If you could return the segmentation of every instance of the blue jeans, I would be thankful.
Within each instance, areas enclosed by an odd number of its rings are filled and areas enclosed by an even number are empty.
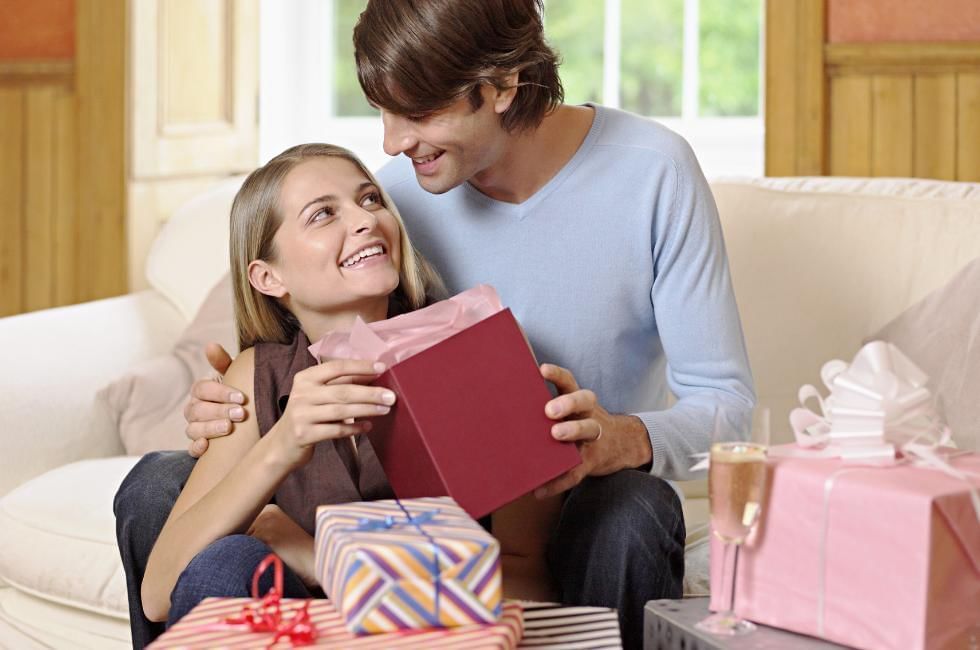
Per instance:
[[[126,576],[133,647],[140,650],[165,630],[165,624],[148,621],[143,612],[141,602],[141,584],[150,552],[195,463],[195,459],[183,451],[152,452],[144,456],[125,478],[115,496],[113,506],[116,519],[117,540]],[[168,624],[172,624],[207,596],[251,597],[251,582],[255,568],[271,550],[262,542],[244,535],[232,535],[215,541],[193,558],[179,578],[172,593]],[[305,598],[311,595],[302,582],[288,567],[284,566],[284,593],[286,597]],[[273,583],[271,569],[260,580],[260,593],[265,593]]]
[[[559,600],[565,604],[617,608],[624,648],[642,648],[644,608],[647,601],[664,598],[681,598],[683,589],[685,528],[679,497],[666,481],[639,470],[623,470],[610,475],[587,478],[568,493],[562,507],[558,524],[550,539],[547,558],[551,572],[559,589]]]
[[[194,465],[195,459],[184,451],[148,453],[137,463],[124,480],[114,498],[113,506],[116,522],[116,534],[127,583],[132,641],[135,650],[141,650],[164,631],[166,625],[149,621],[144,614],[141,603],[141,584],[150,552]]]
[[[563,603],[617,608],[626,649],[642,647],[643,609],[647,600],[682,596],[685,529],[679,499],[666,482],[643,471],[626,470],[604,477],[589,477],[566,495],[558,524],[549,541],[548,561]],[[149,553],[195,462],[185,451],[148,453],[124,480],[114,502],[119,546],[127,579],[134,647],[141,648],[163,631],[163,624],[152,624],[143,616],[140,600],[140,587]],[[176,609],[172,600],[171,615]]]
[[[171,595],[171,604],[167,626],[173,625],[205,598],[212,596],[225,597],[250,597],[254,571],[271,550],[265,543],[246,535],[231,535],[215,541],[194,557],[179,577]],[[287,598],[310,598],[312,594],[295,573],[283,564],[283,596]],[[274,574],[271,568],[265,571],[259,581],[259,594],[265,594],[272,587]]]

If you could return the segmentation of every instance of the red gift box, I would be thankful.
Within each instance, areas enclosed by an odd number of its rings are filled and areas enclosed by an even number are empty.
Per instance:
[[[369,436],[374,449],[398,498],[450,496],[471,516],[477,519],[516,499],[582,462],[575,445],[558,442],[551,435],[552,422],[543,411],[551,396],[525,338],[509,309],[505,309],[394,365],[374,382],[389,388],[399,396],[389,415],[373,420],[374,426]]]

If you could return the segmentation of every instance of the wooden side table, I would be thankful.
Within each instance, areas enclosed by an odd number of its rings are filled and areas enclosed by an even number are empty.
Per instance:
[[[847,647],[811,637],[761,625],[752,633],[735,637],[721,637],[695,629],[694,625],[708,615],[708,598],[692,598],[677,600],[660,600],[650,601],[646,604],[644,616],[644,650],[823,650],[838,649]]]

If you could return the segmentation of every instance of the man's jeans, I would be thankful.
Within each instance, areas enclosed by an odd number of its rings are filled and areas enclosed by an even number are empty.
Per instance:
[[[643,608],[648,599],[679,598],[682,593],[685,529],[679,499],[667,482],[638,470],[626,470],[604,477],[590,477],[568,493],[548,548],[548,561],[559,590],[560,601],[566,604],[602,606],[618,609],[625,648],[642,647]],[[163,624],[152,624],[143,616],[140,600],[140,587],[150,550],[195,462],[185,451],[148,453],[123,481],[114,501],[117,536],[127,580],[134,647],[141,648],[163,631]],[[181,591],[184,574],[172,596],[172,616],[187,603],[213,594],[196,589],[189,597]],[[233,582],[247,574],[249,582],[255,564],[236,560],[243,565]],[[256,557],[259,551],[245,550]]]
[[[664,598],[681,598],[683,588],[685,527],[679,497],[665,480],[638,470],[623,470],[607,476],[587,478],[569,492],[562,508],[558,525],[551,537],[548,550],[549,567],[559,589],[559,599],[563,604],[611,607],[618,610],[624,648],[642,648],[644,608],[647,601]]]
[[[126,576],[133,646],[140,650],[165,630],[165,624],[150,622],[144,615],[141,603],[141,584],[150,552],[194,465],[195,459],[184,451],[153,452],[144,456],[125,478],[114,498],[113,508],[116,520],[116,536]]]

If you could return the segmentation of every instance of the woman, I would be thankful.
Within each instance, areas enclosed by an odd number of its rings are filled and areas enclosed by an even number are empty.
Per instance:
[[[394,205],[365,166],[349,151],[326,144],[309,144],[290,148],[251,174],[237,194],[231,212],[230,248],[237,328],[241,352],[226,374],[227,382],[244,390],[248,417],[228,436],[212,441],[208,452],[198,461],[152,551],[142,583],[142,604],[148,619],[173,623],[207,596],[246,596],[255,566],[271,550],[286,563],[285,596],[307,597],[316,593],[313,536],[316,505],[394,497],[367,439],[357,437],[371,429],[370,418],[387,413],[397,398],[390,390],[365,385],[385,370],[384,365],[358,360],[333,360],[317,365],[305,348],[331,330],[349,328],[357,316],[369,322],[421,307],[442,296],[442,285],[435,273],[411,246]],[[528,496],[492,514],[492,531],[500,542],[506,596],[547,600],[551,592],[543,558],[548,532],[557,518],[558,502]]]

